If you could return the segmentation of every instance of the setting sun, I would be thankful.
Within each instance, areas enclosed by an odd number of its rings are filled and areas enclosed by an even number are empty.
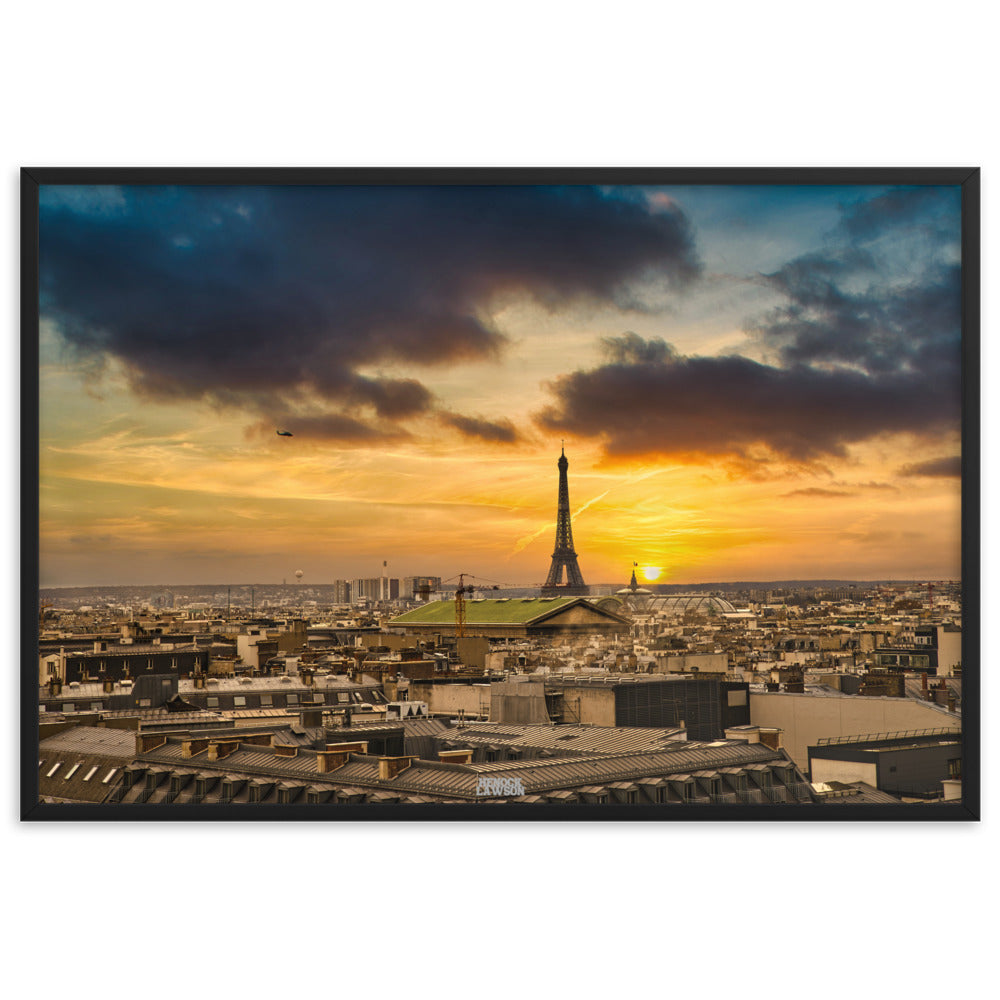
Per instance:
[[[644,577],[648,581],[655,581],[661,574],[663,570],[659,567],[642,567],[641,571]]]

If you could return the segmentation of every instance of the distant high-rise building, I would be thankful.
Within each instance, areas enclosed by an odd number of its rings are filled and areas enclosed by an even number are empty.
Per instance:
[[[436,576],[413,576],[402,579],[401,596],[406,599],[428,600],[431,594],[441,589],[441,578]]]
[[[372,602],[376,602],[380,600],[381,578],[364,578],[362,579],[356,579],[351,581],[351,597],[352,603],[358,603],[366,600]]]
[[[398,578],[383,577],[356,579],[351,581],[351,603],[357,603],[364,600],[374,603],[399,599],[400,592],[400,582]]]
[[[563,450],[558,462],[559,478],[556,540],[548,577],[542,589],[542,596],[589,596],[589,590],[583,579],[577,560],[577,555],[573,547],[567,478],[568,461]],[[565,582],[561,582],[565,573]]]
[[[339,579],[334,581],[334,603],[343,604],[347,604],[351,603],[351,585],[349,581],[343,579]]]

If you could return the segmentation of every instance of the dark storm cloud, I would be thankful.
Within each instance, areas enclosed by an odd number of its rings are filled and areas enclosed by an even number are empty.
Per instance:
[[[41,300],[43,315],[52,318],[80,357],[112,356],[124,365],[137,392],[155,397],[203,399],[252,406],[262,393],[317,395],[333,405],[363,405],[392,420],[430,409],[431,395],[418,381],[364,378],[358,369],[383,363],[435,364],[495,356],[506,341],[488,319],[487,306],[496,295],[519,292],[553,308],[577,300],[619,301],[634,282],[654,275],[673,288],[689,283],[700,271],[687,221],[679,210],[655,213],[627,197],[589,187],[349,187],[41,189]]]
[[[412,379],[371,379],[356,376],[346,394],[349,400],[361,405],[371,405],[379,416],[389,418],[400,418],[413,416],[426,411],[432,407],[434,396],[419,382]]]
[[[847,446],[885,432],[932,433],[957,426],[960,403],[952,385],[921,374],[898,373],[876,377],[852,370],[825,370],[802,366],[775,368],[741,357],[681,357],[659,340],[638,348],[630,337],[607,342],[608,364],[557,378],[549,387],[557,401],[538,415],[537,421],[545,430],[600,438],[610,457],[634,457],[644,455],[745,455],[759,445],[796,462],[813,462],[825,456],[845,456]],[[640,356],[660,356],[658,361],[632,361],[637,351]]]
[[[873,373],[926,370],[938,365],[940,377],[957,379],[959,362],[961,272],[958,260],[959,222],[957,192],[947,188],[893,189],[882,195],[844,208],[841,221],[822,249],[797,257],[773,273],[762,276],[764,283],[781,296],[783,302],[763,317],[748,324],[748,329],[785,364],[827,364],[851,366]]]
[[[677,360],[677,355],[673,346],[660,339],[646,341],[633,332],[627,332],[619,337],[607,337],[602,339],[602,347],[605,357],[609,363],[617,365],[640,365],[648,363],[664,363]]]
[[[950,189],[899,189],[843,208],[840,222],[820,247],[759,278],[779,299],[768,313],[745,324],[772,363],[762,364],[742,356],[714,357],[681,356],[661,339],[644,340],[632,333],[604,340],[605,359],[599,367],[562,376],[550,384],[554,402],[535,418],[545,430],[600,438],[609,457],[706,455],[745,458],[761,447],[792,461],[814,463],[826,456],[845,456],[849,445],[887,433],[939,434],[959,427],[961,384],[960,266],[956,263],[959,237],[958,194]]]
[[[875,373],[920,369],[936,364],[945,366],[943,377],[957,378],[959,359],[961,272],[959,265],[943,264],[923,273],[920,280],[897,287],[875,285],[852,291],[836,280],[831,256],[812,255],[798,259],[766,278],[787,300],[751,328],[769,348],[776,348],[784,365],[829,363],[854,366]],[[861,269],[844,263],[844,277],[857,275]]]
[[[441,412],[440,419],[446,424],[458,430],[466,437],[476,438],[489,442],[510,444],[520,441],[521,437],[512,423],[506,420],[492,421],[451,413]]]
[[[956,455],[907,465],[900,469],[898,474],[907,477],[921,476],[926,477],[949,477],[960,478],[962,474],[961,465],[961,457]]]
[[[843,229],[854,239],[871,240],[902,229],[926,231],[936,236],[946,236],[954,232],[953,214],[957,203],[957,188],[923,186],[893,188],[877,196],[844,207],[842,218]]]

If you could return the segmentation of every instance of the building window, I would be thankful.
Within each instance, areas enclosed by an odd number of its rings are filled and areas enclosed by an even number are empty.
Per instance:
[[[287,704],[290,706],[299,704],[299,698],[298,694],[290,693],[287,697]]]
[[[84,781],[88,781],[91,779],[98,769],[98,765],[93,765],[84,776],[82,780]]]
[[[208,696],[206,700],[206,704],[208,708],[219,708],[219,698],[216,696]]]
[[[63,762],[59,761],[46,773],[46,777],[52,777],[61,766]]]
[[[347,703],[351,700],[348,692],[339,692],[337,696],[338,703]]]
[[[238,695],[234,697],[234,707],[242,707],[246,706],[246,697],[244,696]]]
[[[108,773],[102,781],[103,784],[108,784],[119,769],[116,767],[112,767]]]
[[[102,710],[103,706],[103,702],[92,702],[90,708],[94,711],[98,711]]]
[[[262,694],[260,697],[260,703],[261,707],[271,707],[273,704],[273,696],[270,694]]]

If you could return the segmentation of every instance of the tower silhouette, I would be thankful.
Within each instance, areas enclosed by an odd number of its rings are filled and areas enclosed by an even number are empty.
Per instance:
[[[569,501],[567,469],[569,464],[563,448],[558,464],[559,472],[559,481],[556,540],[548,577],[542,589],[542,596],[589,596],[589,588],[584,582],[573,546]],[[564,569],[565,570],[566,583],[561,583]]]

